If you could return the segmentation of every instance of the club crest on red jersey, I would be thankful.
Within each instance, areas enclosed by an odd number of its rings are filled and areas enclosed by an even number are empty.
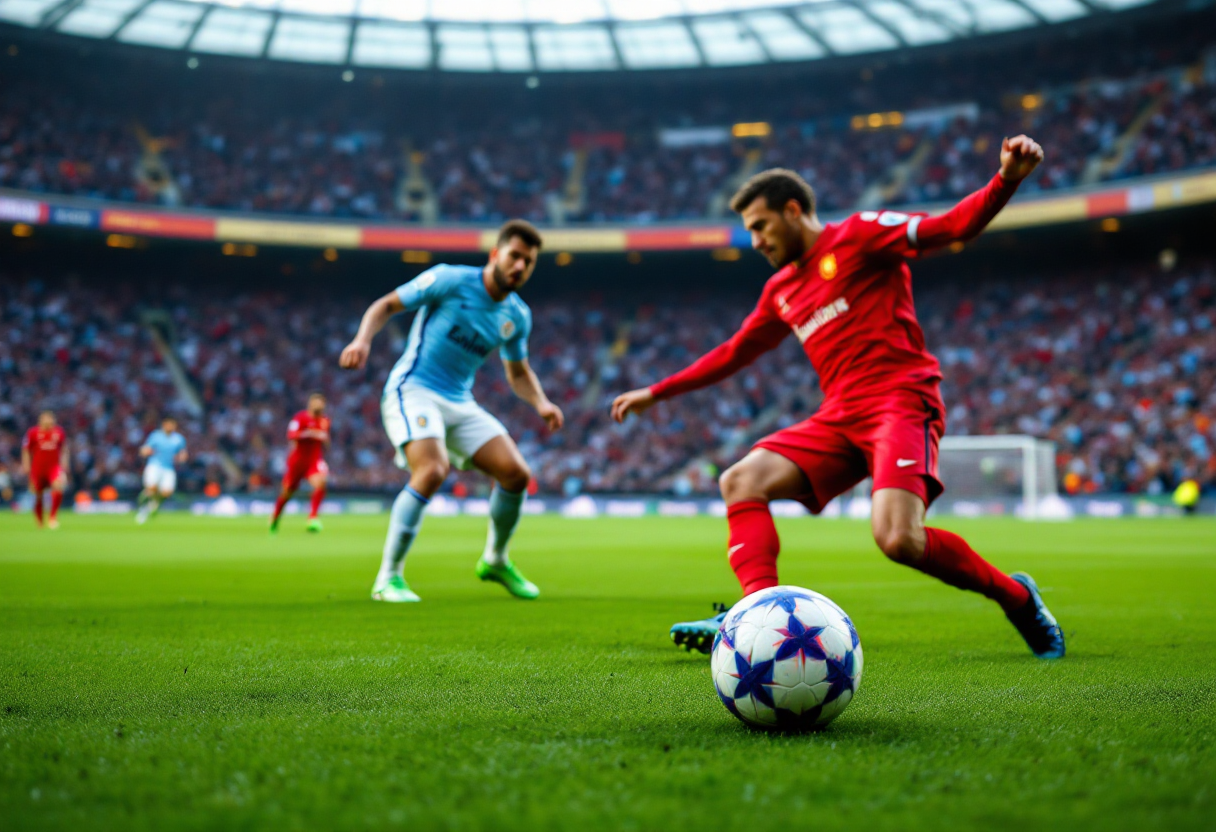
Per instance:
[[[824,281],[829,281],[835,278],[838,272],[838,264],[834,253],[830,252],[820,259],[818,270],[820,276]]]

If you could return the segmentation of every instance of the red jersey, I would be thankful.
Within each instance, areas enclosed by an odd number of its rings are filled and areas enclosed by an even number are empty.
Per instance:
[[[986,187],[967,197],[948,213],[935,217],[889,211],[866,211],[827,226],[804,256],[782,268],[767,282],[756,307],[732,338],[686,369],[650,387],[656,398],[664,398],[716,383],[778,345],[791,331],[797,336],[818,375],[826,400],[853,399],[924,385],[935,386],[942,377],[938,362],[926,349],[923,334],[916,317],[907,260],[926,250],[974,237],[991,221],[1016,190],[1017,182],[1007,183],[998,174]]]
[[[323,439],[300,436],[307,431],[322,431],[328,441],[330,428],[330,420],[326,415],[314,416],[307,409],[297,413],[288,425],[287,438],[296,443],[290,457],[294,464],[312,463],[322,458],[325,444]]]
[[[33,427],[28,430],[23,440],[22,447],[30,452],[31,472],[50,472],[60,468],[62,449],[66,441],[66,434],[62,427],[57,425],[49,430],[44,430],[38,427]]]

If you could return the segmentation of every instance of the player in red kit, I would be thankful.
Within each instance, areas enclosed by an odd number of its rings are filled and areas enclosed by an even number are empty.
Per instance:
[[[35,497],[34,514],[37,525],[43,526],[44,493],[48,488],[51,492],[51,504],[47,527],[52,530],[59,529],[57,514],[62,501],[67,479],[66,472],[69,467],[69,451],[64,430],[57,424],[53,411],[47,410],[39,414],[38,424],[27,431],[22,444],[22,469],[28,478],[29,489]]]
[[[308,532],[319,532],[322,528],[318,513],[326,492],[328,467],[322,455],[330,442],[330,419],[325,415],[326,399],[322,393],[314,393],[309,396],[306,409],[297,413],[289,423],[287,437],[293,445],[287,459],[287,468],[282,481],[282,489],[277,499],[270,525],[271,534],[276,533],[283,509],[303,481],[307,481],[312,488]]]
[[[777,585],[778,537],[769,508],[772,499],[797,499],[817,514],[834,498],[868,477],[873,477],[872,533],[886,556],[960,588],[976,591],[998,602],[1038,658],[1063,657],[1064,637],[1028,574],[1006,575],[984,560],[958,534],[924,526],[926,510],[944,489],[937,475],[937,448],[945,428],[939,363],[926,349],[913,304],[908,261],[927,251],[975,237],[989,224],[1043,157],[1042,147],[1025,135],[1003,141],[998,172],[988,184],[939,217],[870,210],[826,226],[815,215],[813,190],[795,173],[778,169],[762,172],[745,184],[731,201],[751,235],[753,244],[777,269],[737,334],[682,371],[647,388],[624,393],[613,402],[612,415],[618,422],[658,401],[716,383],[744,367],[794,332],[818,374],[825,401],[811,418],[762,439],[720,478],[730,531],[728,556],[745,595]],[[673,626],[672,636],[678,645],[708,653],[722,616]]]

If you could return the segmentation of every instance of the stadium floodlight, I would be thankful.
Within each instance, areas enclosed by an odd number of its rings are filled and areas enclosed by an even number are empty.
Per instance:
[[[1020,498],[1020,515],[1028,520],[1049,516],[1052,499],[1058,496],[1055,457],[1055,443],[1026,435],[989,435],[985,436],[950,436],[942,439],[939,451],[939,475],[953,497],[975,502],[1007,500]]]

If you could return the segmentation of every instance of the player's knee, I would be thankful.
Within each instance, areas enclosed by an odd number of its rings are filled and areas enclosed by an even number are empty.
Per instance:
[[[762,499],[763,495],[761,485],[758,476],[745,465],[738,463],[725,470],[719,479],[719,487],[724,500],[728,503],[732,503],[750,499]]]
[[[428,495],[437,491],[447,477],[450,471],[450,464],[445,461],[434,461],[418,467],[411,475],[411,486],[423,494]]]
[[[518,493],[526,489],[532,477],[532,472],[527,464],[521,461],[499,476],[498,481],[501,487],[507,491],[514,493]]]
[[[924,531],[902,526],[892,526],[881,529],[875,529],[874,533],[875,541],[882,552],[889,558],[894,561],[907,564],[919,561],[924,551]]]

